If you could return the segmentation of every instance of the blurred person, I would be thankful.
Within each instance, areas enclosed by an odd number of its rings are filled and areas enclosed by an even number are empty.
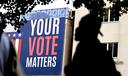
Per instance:
[[[97,12],[92,13],[92,12],[87,15],[82,17],[79,23],[79,27],[76,28],[75,36],[75,40],[79,42],[76,49],[75,53],[71,62],[67,65],[66,65],[64,70],[66,75],[67,76],[95,76],[93,75],[98,76],[121,76],[120,72],[118,72],[116,68],[115,63],[111,55],[111,53],[106,50],[105,46],[102,45],[99,40],[97,36],[99,35],[97,34],[101,34],[102,36],[104,35],[100,32],[101,22],[101,18],[100,18],[96,15],[94,14]]]
[[[20,74],[20,70],[17,70],[17,67],[19,69],[17,65],[18,65],[16,52],[14,47],[11,41],[7,35],[3,32],[3,28],[4,30],[6,26],[6,21],[3,14],[0,12],[0,76],[19,76]]]

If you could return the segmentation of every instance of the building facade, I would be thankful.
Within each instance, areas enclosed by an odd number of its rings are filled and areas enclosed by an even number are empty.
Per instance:
[[[115,17],[112,15],[112,11],[109,9],[108,8],[104,14],[102,24],[100,31],[102,32],[103,36],[98,35],[98,37],[101,43],[103,43],[106,47],[107,50],[112,52],[111,53],[111,54],[116,64],[118,70],[121,72],[122,76],[127,76],[128,74],[127,69],[128,71],[128,64],[127,60],[128,56],[128,29],[127,31],[128,27],[128,14],[123,14],[123,15],[119,17]],[[75,19],[74,34],[75,32],[76,26],[77,28],[81,17],[89,13],[89,11],[83,6],[81,7],[77,9],[76,10],[75,15]],[[73,56],[76,48],[76,46],[78,42],[77,43],[74,39],[73,42]]]

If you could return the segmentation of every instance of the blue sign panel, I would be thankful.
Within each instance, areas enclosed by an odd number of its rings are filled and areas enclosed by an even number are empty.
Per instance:
[[[27,24],[26,22],[25,25],[21,27],[20,41],[21,49],[19,54],[18,52],[20,62],[24,72],[25,72],[26,75],[61,75],[62,70],[63,52],[64,45],[65,27],[65,20],[68,15],[68,13],[67,8],[60,8],[56,9],[50,9],[38,11],[36,11],[26,14],[25,16],[27,20]]]

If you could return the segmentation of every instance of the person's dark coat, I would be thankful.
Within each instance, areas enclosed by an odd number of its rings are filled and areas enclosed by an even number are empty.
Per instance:
[[[120,76],[120,74],[116,69],[115,64],[111,56],[111,53],[108,52],[104,46],[100,42],[97,37],[100,32],[101,36],[102,34],[100,31],[101,23],[101,19],[94,15],[90,14],[87,15],[83,17],[82,18],[79,24],[79,27],[76,29],[75,38],[78,42],[79,40],[79,42],[76,49],[75,53],[71,62],[66,66],[64,70],[66,75],[67,76],[95,76],[93,75],[98,76]]]

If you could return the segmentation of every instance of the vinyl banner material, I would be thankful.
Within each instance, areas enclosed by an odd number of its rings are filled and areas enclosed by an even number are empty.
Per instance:
[[[65,29],[65,20],[68,15],[68,12],[66,8],[59,8],[57,9],[51,9],[36,11],[34,11],[25,15],[26,19],[27,19],[27,23],[23,24],[25,25],[21,27],[21,33],[13,32],[8,33],[9,35],[13,40],[13,42],[17,44],[18,56],[20,62],[23,69],[25,73],[25,74],[30,75],[61,75],[62,70],[63,56],[64,43]]]

